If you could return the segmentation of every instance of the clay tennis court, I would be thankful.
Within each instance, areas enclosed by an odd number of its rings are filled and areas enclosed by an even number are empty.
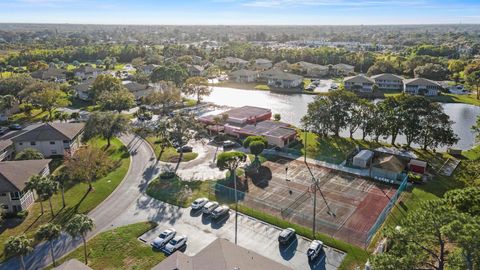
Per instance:
[[[390,198],[396,191],[395,187],[385,185],[357,176],[310,164],[310,170],[319,182],[319,188],[321,192],[317,191],[316,226],[318,231],[360,246],[366,245],[367,233],[387,204]],[[246,196],[242,197],[243,203],[253,208],[261,208],[283,218],[311,228],[313,221],[313,213],[314,187],[311,174],[302,161],[281,159],[274,162],[268,161],[264,163],[260,173],[248,178],[248,190]]]

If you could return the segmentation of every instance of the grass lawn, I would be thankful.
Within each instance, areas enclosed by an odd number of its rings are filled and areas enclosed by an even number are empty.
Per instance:
[[[441,95],[433,97],[429,97],[430,100],[445,103],[462,103],[480,106],[480,100],[477,99],[475,93],[470,94],[466,95],[453,94],[449,93],[442,93]]]
[[[31,123],[36,122],[41,122],[43,118],[49,115],[46,111],[44,112],[43,113],[41,109],[33,109],[30,115],[26,115],[25,113],[21,112],[14,114],[9,117],[9,121],[11,122],[23,124]],[[55,112],[51,113],[54,114]]]
[[[256,85],[255,88],[257,90],[262,90],[266,91],[270,90],[270,87],[267,85],[259,84],[261,85]]]
[[[193,99],[184,98],[183,104],[185,105],[183,106],[189,107],[193,107],[197,105],[197,100]]]
[[[194,199],[201,197],[209,197],[210,186],[213,181],[182,181],[176,176],[169,179],[161,179],[160,177],[155,179],[148,185],[147,190],[147,194],[152,197],[165,202],[175,205],[183,207],[188,207]]]
[[[91,112],[98,110],[98,106],[89,101],[85,101],[80,99],[73,96],[70,96],[69,101],[70,99],[71,105],[68,106],[68,108],[77,109],[83,110]]]
[[[5,260],[3,252],[3,247],[4,243],[9,236],[25,233],[31,238],[39,226],[52,221],[61,225],[65,223],[74,213],[87,213],[93,209],[105,199],[118,185],[122,181],[128,170],[130,162],[130,156],[125,146],[117,139],[113,139],[107,152],[110,158],[116,162],[117,167],[107,175],[93,183],[94,190],[87,193],[88,188],[88,184],[84,182],[79,183],[75,182],[68,182],[65,184],[66,188],[65,193],[66,207],[62,209],[62,203],[60,191],[52,197],[52,202],[54,213],[52,218],[47,200],[44,203],[44,215],[41,214],[39,202],[34,203],[29,209],[29,214],[23,221],[15,226],[4,226],[0,234],[0,252],[2,252],[0,259],[1,261]],[[89,144],[104,148],[106,144],[106,140],[94,139]]]
[[[307,145],[306,149],[307,153],[307,157],[323,161],[339,164],[345,160],[348,156],[357,146],[365,148],[376,148],[382,146],[382,144],[371,141],[355,140],[349,138],[337,137],[320,138],[315,134],[309,132],[307,135]],[[299,131],[299,143],[292,148],[297,150],[303,155],[305,150],[304,143],[305,137],[304,132]]]
[[[475,160],[480,159],[480,145],[477,146],[469,150],[461,152],[463,153],[461,154],[465,157],[470,160]]]
[[[150,246],[144,243],[140,242],[137,238],[147,231],[152,229],[157,226],[155,222],[143,222],[117,228],[110,231],[104,232],[96,236],[87,242],[89,267],[93,269],[149,269],[161,262],[165,257],[164,253],[154,251]],[[59,261],[58,265],[70,259],[75,258],[84,263],[84,251],[83,246],[81,246]]]
[[[181,154],[177,153],[176,149],[172,147],[166,147],[163,152],[162,154],[161,149],[156,137],[150,136],[146,138],[146,139],[152,147],[154,150],[155,154],[160,161],[165,162],[170,162],[175,163],[177,162],[180,155]],[[194,159],[198,156],[198,153],[192,152],[188,153],[184,153],[182,158],[182,162],[186,162],[190,161]]]

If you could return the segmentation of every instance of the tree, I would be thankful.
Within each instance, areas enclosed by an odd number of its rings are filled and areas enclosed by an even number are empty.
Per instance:
[[[103,92],[107,92],[111,93],[112,92],[120,91],[123,87],[121,80],[111,75],[105,74],[99,74],[92,85],[91,91],[92,95],[92,98],[96,101],[98,100],[100,96]]]
[[[273,115],[274,120],[278,122],[279,121],[281,120],[281,115],[278,113],[277,113]]]
[[[423,149],[431,148],[435,148],[439,146],[449,146],[454,144],[458,142],[458,136],[454,132],[452,128],[453,123],[450,119],[448,115],[444,113],[443,108],[440,104],[436,103],[431,103],[427,110],[429,111],[424,117],[420,119],[420,124],[421,128],[416,142],[421,145]]]
[[[224,152],[218,155],[217,162],[217,167],[221,170],[228,170],[230,173],[230,178],[234,178],[236,173],[236,169],[243,163],[246,161],[246,155],[242,152],[235,151],[231,151],[229,152]]]
[[[107,140],[107,148],[110,146],[112,138],[128,132],[130,123],[128,118],[124,115],[111,112],[94,112],[89,118],[85,126],[83,139],[88,140],[94,137],[99,136]]]
[[[421,77],[433,80],[438,80],[436,81],[444,80],[446,79],[448,72],[446,68],[441,65],[432,63],[427,63],[427,64],[420,66],[416,67],[414,71],[415,76],[417,77]]]
[[[94,223],[92,219],[90,219],[87,215],[81,214],[75,214],[68,222],[65,227],[66,232],[75,238],[76,237],[81,237],[83,242],[84,248],[85,264],[88,264],[87,253],[87,248],[86,237],[88,232],[92,231],[94,227]]]
[[[475,87],[476,91],[476,95],[477,99],[480,99],[480,70],[479,70],[466,74],[466,81],[471,87]]]
[[[37,106],[41,108],[43,111],[47,111],[49,114],[49,118],[53,120],[53,112],[55,108],[67,106],[71,104],[69,100],[66,97],[65,93],[58,89],[52,89],[48,88],[41,91],[37,92],[32,95],[32,103]]]
[[[378,103],[379,114],[383,117],[382,126],[383,130],[384,128],[385,134],[391,135],[391,144],[394,145],[396,140],[397,136],[402,134],[403,129],[404,125],[404,120],[406,116],[401,105],[400,98],[396,97],[388,97],[384,100]]]
[[[33,240],[28,238],[25,234],[19,234],[21,235],[13,236],[9,237],[5,243],[4,250],[4,252],[7,257],[12,256],[17,256],[19,257],[22,269],[24,270],[26,269],[24,260],[24,256],[31,252],[32,250],[32,244]]]
[[[113,165],[111,160],[107,154],[101,149],[96,147],[88,146],[84,146],[77,150],[71,157],[67,157],[64,164],[66,171],[70,177],[70,178],[85,181],[89,184],[89,191],[92,190],[92,182],[101,177],[105,175],[109,172]]]
[[[162,107],[162,114],[165,115],[171,107],[181,101],[181,93],[179,89],[175,85],[173,82],[168,82],[162,81],[156,84],[161,91],[154,91],[152,92],[144,98],[145,103],[155,107],[160,106]]]
[[[25,149],[19,152],[15,155],[15,160],[35,160],[44,159],[44,157],[42,153],[40,153],[37,149],[33,148],[25,148]]]
[[[307,113],[302,119],[302,126],[307,130],[312,132],[316,134],[320,137],[327,137],[330,130],[331,122],[330,113],[331,101],[324,97],[316,97],[313,102],[308,104],[308,108]]]
[[[262,153],[264,149],[268,147],[268,142],[264,137],[260,136],[250,136],[245,139],[243,143],[243,147],[248,148],[249,148],[251,155],[252,153],[255,157],[254,164],[259,164],[259,161],[258,156]]]
[[[5,111],[10,109],[14,106],[16,102],[16,98],[12,95],[2,95],[4,96],[0,96],[0,111]]]
[[[43,203],[43,199],[41,196],[41,187],[40,183],[43,177],[39,175],[35,175],[31,177],[30,178],[28,182],[26,182],[26,185],[25,190],[34,191],[39,197],[40,204],[41,208],[41,213],[43,216],[44,210]]]
[[[48,177],[43,177],[38,181],[37,185],[38,185],[37,193],[41,200],[43,200],[48,199],[52,217],[54,216],[53,207],[52,208],[51,198],[56,192],[58,188],[58,187],[57,183],[53,181]]]
[[[193,77],[188,79],[187,79],[185,83],[184,92],[187,95],[192,96],[196,96],[197,100],[197,104],[199,104],[203,96],[207,96],[211,94],[212,89],[209,87],[207,78],[201,77]]]
[[[50,247],[53,266],[55,267],[56,263],[55,261],[53,241],[60,237],[61,233],[61,230],[59,226],[53,223],[48,223],[43,225],[36,231],[35,238],[39,241],[45,241],[49,242]]]
[[[103,111],[109,110],[113,110],[119,113],[124,110],[128,110],[136,105],[135,96],[131,92],[124,88],[117,91],[109,92],[104,91],[98,98],[97,103]]]
[[[421,119],[425,118],[429,112],[430,103],[425,97],[417,96],[401,96],[399,99],[402,108],[402,112],[404,112],[403,127],[402,132],[406,138],[407,146],[410,147],[412,142],[417,141],[421,128],[422,130]]]
[[[64,194],[64,190],[65,186],[64,186],[68,176],[67,173],[63,172],[59,172],[59,173],[52,175],[51,176],[51,180],[57,183],[58,187],[60,188],[62,199],[62,207],[63,209],[66,205]]]
[[[153,82],[166,81],[170,81],[174,82],[177,87],[179,87],[183,85],[185,81],[188,77],[188,74],[186,69],[178,65],[170,65],[168,66],[162,66],[155,68],[150,76],[151,81]]]

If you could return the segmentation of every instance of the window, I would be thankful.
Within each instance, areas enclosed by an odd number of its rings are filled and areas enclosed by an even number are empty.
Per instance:
[[[21,143],[20,141],[19,145],[23,145],[22,141]]]
[[[30,142],[30,145],[34,146],[35,144],[36,146],[36,142],[32,142],[34,141]]]
[[[5,193],[1,193],[0,196],[3,196],[1,197],[8,195]]]
[[[63,140],[64,145],[65,144],[69,144],[71,142],[68,140]]]
[[[57,151],[55,150],[51,150],[51,154],[54,155],[58,154],[57,153]]]
[[[50,145],[54,145],[55,143],[55,141],[50,141]]]
[[[20,192],[10,192],[10,196],[12,200],[19,200],[20,198]]]

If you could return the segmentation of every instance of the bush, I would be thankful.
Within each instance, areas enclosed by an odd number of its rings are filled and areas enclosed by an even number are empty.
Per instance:
[[[29,213],[28,210],[23,210],[16,213],[16,215],[17,217],[23,219],[27,217]]]
[[[175,172],[171,171],[165,171],[161,173],[160,176],[161,179],[170,179],[175,177],[176,176]]]
[[[409,180],[414,183],[421,183],[423,182],[422,177],[421,175],[415,173],[409,172],[408,175]]]

